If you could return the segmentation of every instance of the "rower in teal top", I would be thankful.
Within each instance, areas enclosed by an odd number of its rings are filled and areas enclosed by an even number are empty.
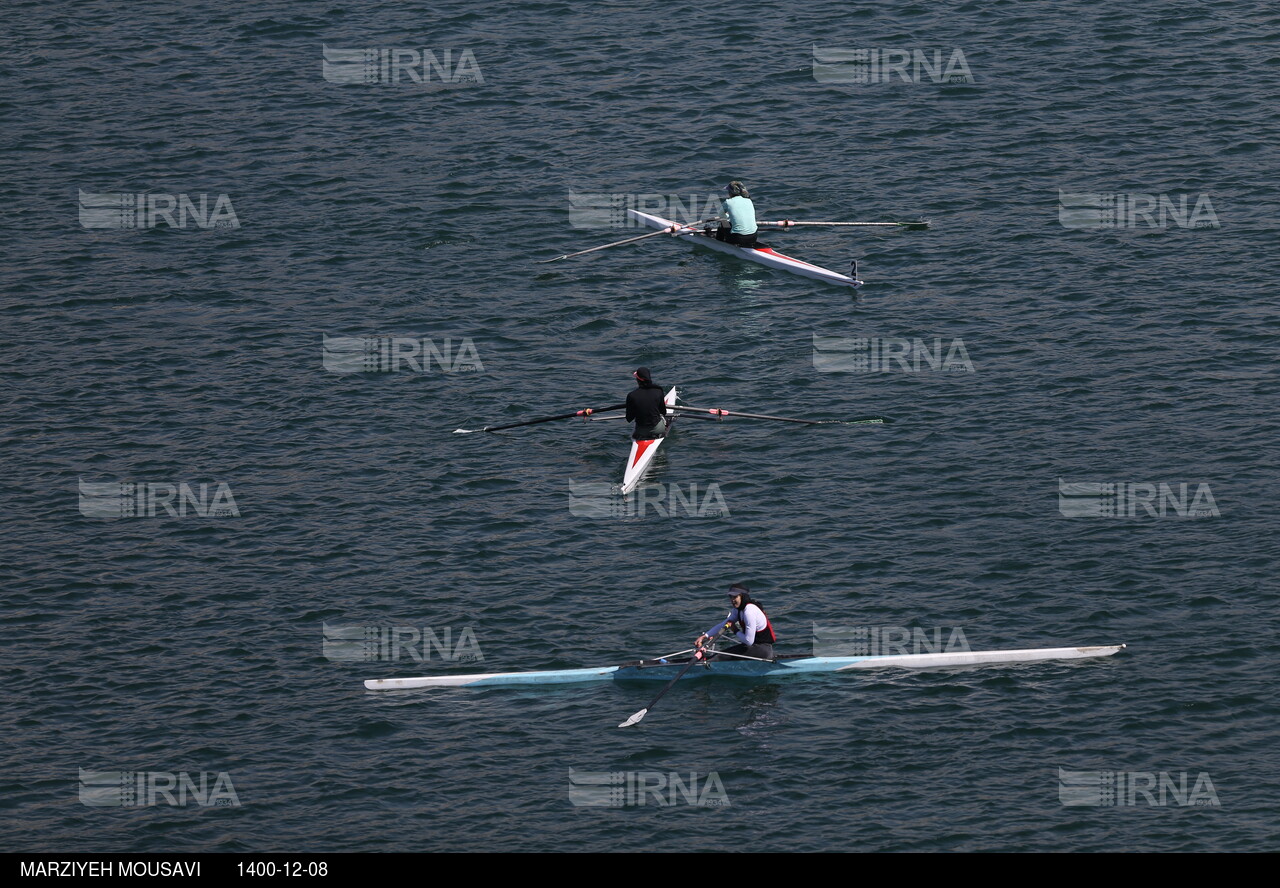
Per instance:
[[[754,207],[746,187],[739,180],[733,180],[725,189],[728,195],[724,202],[724,208],[729,218],[729,224],[722,222],[714,235],[717,240],[744,247],[751,247],[756,244],[758,232]]]

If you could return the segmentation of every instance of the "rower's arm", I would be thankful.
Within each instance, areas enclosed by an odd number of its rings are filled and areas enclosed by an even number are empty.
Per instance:
[[[724,620],[717,622],[711,629],[703,634],[710,637],[723,628],[726,623],[732,623],[738,618],[736,609],[732,609]],[[735,633],[737,637],[741,640],[742,633]]]

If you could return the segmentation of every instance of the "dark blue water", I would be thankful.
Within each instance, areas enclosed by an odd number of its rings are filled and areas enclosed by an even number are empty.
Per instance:
[[[1280,15],[1251,3],[778,5],[728,9],[693,3],[54,5],[11,3],[3,55],[3,443],[3,847],[31,851],[695,850],[749,830],[759,850],[1275,850],[1278,825],[1276,543],[1276,224]],[[729,581],[753,586],[792,652],[809,651],[813,624],[960,629],[974,650],[1128,643],[1110,660],[681,685],[634,729],[613,727],[653,696],[648,685],[370,694],[367,677],[607,664],[677,650],[720,615]],[[574,228],[570,194],[709,195],[733,177],[746,181],[763,219],[933,220],[929,232],[818,228],[766,235],[776,247],[840,271],[856,257],[867,285],[857,294],[660,238],[550,265],[535,260],[629,236],[630,228]],[[452,430],[618,402],[640,363],[696,405],[822,418],[883,414],[886,427],[683,421],[657,460],[651,492],[717,491],[720,515],[650,507],[618,517],[584,518],[571,484],[617,483],[627,443],[621,424],[547,424],[499,437]],[[339,84],[323,77],[323,47],[471,50],[478,82]],[[81,192],[229,196],[239,227],[85,228],[77,211]],[[81,770],[228,775],[239,805],[88,807],[78,791]],[[460,372],[334,373],[324,369],[324,336],[470,341],[481,364]],[[973,372],[827,372],[815,367],[813,337],[962,341]],[[335,662],[322,645],[324,624],[471,633],[478,662]],[[226,484],[233,515],[108,519],[83,515],[80,483]],[[962,52],[972,82],[832,83],[814,75],[814,48]],[[1064,517],[1059,482],[1186,486],[1212,495],[1206,516],[1161,499],[1164,516]],[[729,804],[711,808],[650,794],[642,804],[574,806],[569,772],[696,777]],[[1080,229],[1062,224],[1063,193],[1209,198],[1213,225],[1168,216]],[[1124,794],[1064,806],[1060,769],[1109,786],[1138,774],[1209,776],[1216,805]]]

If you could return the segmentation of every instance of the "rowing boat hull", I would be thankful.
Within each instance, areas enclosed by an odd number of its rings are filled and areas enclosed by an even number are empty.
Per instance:
[[[622,495],[628,494],[637,488],[649,470],[661,445],[667,439],[663,437],[646,441],[632,441],[629,456],[624,472],[624,480],[619,490]],[[674,420],[674,407],[678,394],[676,387],[672,387],[665,396],[664,400],[668,407],[665,431],[669,433]]]
[[[707,248],[737,256],[765,266],[794,273],[805,277],[845,286],[859,287],[863,283],[855,277],[846,275],[784,255],[769,247],[756,249],[736,246],[705,235],[692,228],[687,228],[676,236]],[[628,210],[631,217],[644,223],[647,227],[659,230],[680,224],[668,219],[634,210]]]
[[[981,651],[847,657],[819,657],[803,656],[783,657],[771,662],[724,659],[696,666],[683,675],[682,679],[713,677],[781,677],[806,674],[837,673],[859,670],[890,667],[920,669],[1091,658],[1115,655],[1126,646],[1122,645],[994,651]],[[669,681],[676,677],[689,660],[643,661],[618,666],[533,672],[491,673],[371,680],[364,683],[369,690],[388,690],[439,687],[520,686],[568,684],[608,681]]]

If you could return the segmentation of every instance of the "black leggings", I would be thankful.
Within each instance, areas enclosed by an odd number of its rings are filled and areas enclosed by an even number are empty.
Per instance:
[[[733,233],[731,229],[727,226],[721,226],[715,231],[715,239],[738,246],[749,247],[753,246],[757,243],[758,232],[747,235]]]

